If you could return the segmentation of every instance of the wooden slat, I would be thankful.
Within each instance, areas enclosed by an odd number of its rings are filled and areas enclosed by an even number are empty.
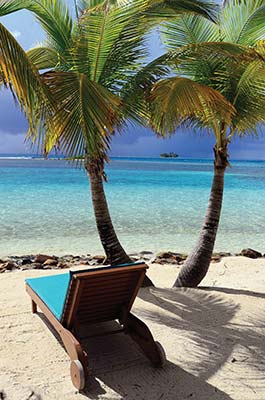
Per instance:
[[[92,279],[86,281],[90,286],[99,287],[106,285],[110,286],[113,284],[126,284],[129,282],[136,281],[139,279],[140,275],[140,274],[137,273],[137,275],[129,275],[125,276],[119,275],[121,276],[115,276],[115,278],[114,280],[112,276],[112,279],[105,276],[101,279],[100,278],[94,279],[96,278]]]
[[[100,292],[96,291],[96,292],[93,290],[84,292],[82,296],[82,299],[87,299],[87,301],[91,300],[92,299],[115,296],[119,294],[123,294],[125,296],[133,293],[133,288],[123,288],[119,289],[114,288],[116,289],[112,291],[111,290],[107,290]]]

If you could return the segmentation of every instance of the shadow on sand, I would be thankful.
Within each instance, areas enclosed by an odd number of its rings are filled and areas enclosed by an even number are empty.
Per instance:
[[[153,288],[143,289],[138,293],[143,305],[134,311],[158,332],[165,325],[168,329],[169,341],[179,344],[181,340],[186,343],[179,355],[177,350],[170,351],[171,361],[167,361],[163,369],[154,369],[149,363],[129,337],[123,334],[91,338],[83,344],[89,355],[89,364],[92,370],[92,374],[88,380],[86,388],[82,394],[89,399],[96,399],[161,400],[183,400],[187,399],[206,400],[230,400],[230,396],[206,382],[212,376],[227,362],[248,362],[255,380],[257,376],[256,372],[265,358],[264,341],[263,336],[252,330],[253,326],[264,329],[264,314],[249,315],[241,326],[230,322],[239,310],[239,306],[224,296],[214,293],[215,290],[227,293],[234,292],[232,289],[163,289]],[[237,360],[232,357],[233,349],[238,345],[250,352],[247,358]],[[235,290],[235,294],[245,294],[249,296],[255,296],[253,292],[242,293]],[[185,370],[177,365],[179,356],[183,357],[181,365]],[[40,315],[50,329],[45,319]],[[155,333],[154,337],[160,336]]]
[[[251,302],[253,297],[265,298],[262,293],[233,289],[215,288],[179,289],[153,289],[141,291],[140,296],[142,300],[156,306],[156,311],[144,313],[147,320],[154,320],[157,324],[165,325],[178,332],[193,344],[187,367],[188,371],[194,371],[198,377],[207,380],[212,376],[227,362],[244,362],[249,366],[247,380],[257,379],[261,371],[264,375],[265,368],[264,366],[265,352],[264,340],[265,312],[261,308],[257,310],[253,307],[253,311],[250,315],[250,311],[238,320],[236,314],[240,312],[240,306],[223,294],[244,295],[250,298],[246,300]],[[238,359],[233,356],[234,350],[241,348]],[[259,382],[265,390],[265,383]]]

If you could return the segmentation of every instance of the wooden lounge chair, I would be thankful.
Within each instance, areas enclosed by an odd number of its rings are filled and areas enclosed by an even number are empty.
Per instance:
[[[89,333],[94,324],[108,321],[117,320],[119,325],[119,329],[107,333],[118,333],[123,332],[130,335],[133,340],[139,345],[142,351],[155,367],[161,367],[165,359],[164,351],[159,343],[155,342],[149,329],[143,322],[130,312],[132,306],[145,275],[147,265],[143,263],[135,263],[77,271],[71,271],[67,273],[30,279],[26,280],[26,290],[32,300],[32,312],[37,313],[37,305],[60,336],[71,361],[70,372],[73,385],[81,391],[85,386],[85,381],[88,374],[88,356],[81,344],[81,336],[80,332],[85,330]]]

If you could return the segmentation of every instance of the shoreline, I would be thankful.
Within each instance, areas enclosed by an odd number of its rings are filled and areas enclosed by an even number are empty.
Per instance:
[[[85,255],[68,255],[60,256],[44,254],[30,254],[32,255],[14,256],[9,256],[0,258],[0,274],[14,271],[37,270],[60,270],[67,269],[78,266],[89,267],[96,267],[106,264],[105,255],[93,255],[89,254]],[[185,261],[187,257],[187,254],[167,251],[156,253],[146,250],[144,250],[138,253],[133,253],[129,254],[133,262],[144,261],[150,264],[169,265],[182,265]],[[252,259],[265,259],[265,255],[251,248],[247,248],[236,254],[228,252],[214,252],[211,259],[211,263],[218,263],[225,257],[244,257]]]

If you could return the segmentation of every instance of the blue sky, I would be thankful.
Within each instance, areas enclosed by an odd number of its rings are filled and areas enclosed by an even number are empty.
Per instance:
[[[187,130],[180,130],[170,139],[165,140],[157,138],[150,130],[137,127],[128,127],[123,130],[122,134],[115,137],[112,143],[112,155],[119,156],[159,156],[160,153],[172,151],[177,153],[183,157],[202,157],[211,158],[214,141],[212,137],[206,134],[196,134]],[[27,124],[19,109],[15,106],[11,95],[5,90],[1,90],[1,97],[0,126],[0,154],[11,153],[30,153],[32,151],[28,145],[24,143],[24,139],[27,128]],[[23,47],[27,49],[32,47],[43,40],[43,34],[40,28],[30,13],[22,11],[6,17],[2,17],[0,21],[11,31]],[[238,139],[230,146],[230,152],[231,158],[242,159],[265,159],[265,135],[259,139],[253,138]],[[163,52],[161,44],[157,35],[153,34],[150,40],[150,50],[152,57],[156,57]],[[68,0],[69,4],[73,10],[73,0]]]

